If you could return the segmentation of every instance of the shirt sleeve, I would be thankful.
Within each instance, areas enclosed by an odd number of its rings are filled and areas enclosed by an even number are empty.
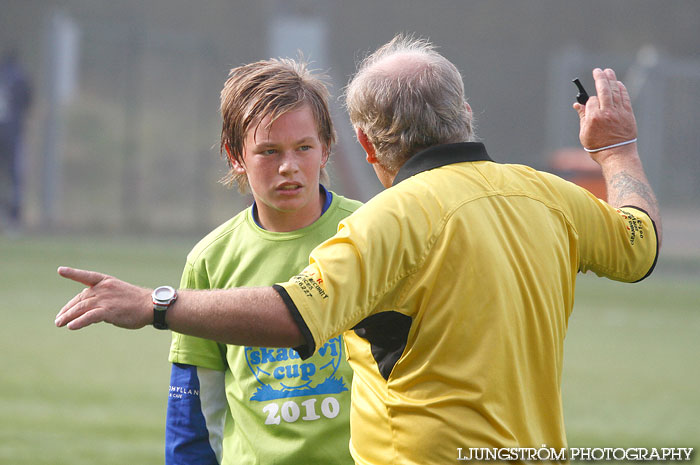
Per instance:
[[[427,216],[409,214],[394,203],[376,203],[380,194],[340,223],[338,233],[312,250],[309,266],[285,283],[278,283],[276,289],[282,297],[306,339],[306,347],[296,349],[302,357],[309,356],[331,338],[338,336],[372,314],[384,311],[401,311],[400,297],[405,283],[404,278],[414,272],[425,258],[425,238],[422,233],[430,230],[421,223],[431,221]],[[377,227],[376,218],[382,218],[381,227]]]
[[[215,465],[221,462],[223,432],[226,410],[225,381],[223,372],[181,364],[173,364],[172,366],[166,417],[165,456],[165,465]]]
[[[637,282],[649,276],[655,266],[658,256],[658,240],[656,226],[648,214],[643,210],[634,206],[614,207],[586,192],[584,196],[579,194],[573,203],[572,213],[575,229],[578,235],[579,271],[584,272],[591,270],[597,275],[624,282]]]
[[[285,283],[279,283],[276,287],[293,316],[306,340],[306,347],[295,348],[302,358],[310,357],[316,348],[321,347],[327,341],[353,326],[363,318],[371,307],[370,298],[363,291],[367,287],[362,285],[369,272],[363,265],[364,261],[356,244],[349,236],[348,226],[341,223],[338,234],[315,249],[312,253],[309,266]]]
[[[225,350],[223,345],[213,341],[173,332],[169,359],[172,364],[166,419],[165,456],[167,465],[193,464],[198,465],[213,465],[221,463],[223,431],[227,407],[225,389]],[[183,272],[179,288],[204,289],[211,287],[205,273],[198,273],[194,265],[188,260]]]

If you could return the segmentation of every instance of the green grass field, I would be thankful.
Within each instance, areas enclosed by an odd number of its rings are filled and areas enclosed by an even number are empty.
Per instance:
[[[0,236],[0,345],[2,372],[0,380],[0,463],[13,465],[64,464],[161,464],[169,370],[167,359],[170,333],[147,329],[133,333],[101,325],[77,332],[54,328],[54,315],[81,287],[55,275],[58,264],[97,269],[148,287],[166,283],[177,284],[185,255],[195,240],[165,240],[126,238],[44,237],[8,239]],[[562,385],[569,444],[578,447],[608,446],[623,447],[700,447],[700,349],[700,265],[691,259],[679,264],[661,260],[656,274],[641,284],[626,285],[584,276],[578,281],[576,306],[569,323]]]

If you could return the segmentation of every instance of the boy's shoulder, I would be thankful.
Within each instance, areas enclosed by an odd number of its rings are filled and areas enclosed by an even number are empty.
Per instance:
[[[202,257],[218,249],[220,245],[229,243],[232,236],[240,232],[246,223],[249,207],[248,207],[220,225],[204,236],[191,250],[187,258],[189,262],[193,263],[197,261]]]
[[[345,211],[351,213],[358,209],[363,203],[357,200],[351,199],[338,194],[333,191],[329,191],[333,194],[333,203],[337,202],[337,206],[340,210]]]

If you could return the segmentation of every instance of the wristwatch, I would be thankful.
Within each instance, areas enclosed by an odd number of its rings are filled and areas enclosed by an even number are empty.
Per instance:
[[[166,313],[171,304],[177,299],[177,292],[172,286],[160,286],[154,290],[152,294],[153,310],[154,314],[153,325],[156,329],[160,329],[164,330],[168,328],[166,321]]]

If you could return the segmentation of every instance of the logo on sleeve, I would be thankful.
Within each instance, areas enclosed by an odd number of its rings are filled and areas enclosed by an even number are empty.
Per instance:
[[[321,276],[317,276],[307,271],[305,271],[295,276],[291,279],[304,293],[306,296],[311,298],[318,297],[322,299],[327,299],[328,295],[323,285],[323,280]]]
[[[623,210],[617,209],[617,212],[621,215],[623,219],[627,221],[627,225],[626,229],[629,231],[630,239],[630,244],[634,245],[637,238],[644,239],[644,226],[642,220],[638,219],[631,213],[627,211]]]
[[[266,401],[284,398],[324,394],[336,394],[348,390],[341,376],[336,375],[343,356],[342,351],[342,338],[339,336],[330,340],[325,344],[310,358],[306,360],[302,360],[294,349],[280,348],[245,347],[245,356],[248,367],[261,385],[250,399],[256,401]]]

